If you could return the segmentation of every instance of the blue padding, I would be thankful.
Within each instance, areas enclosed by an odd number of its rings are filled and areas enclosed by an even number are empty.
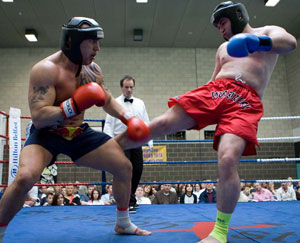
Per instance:
[[[121,243],[127,242],[134,243],[172,242],[185,243],[194,243],[200,240],[200,236],[204,237],[213,225],[216,215],[216,204],[178,204],[176,205],[141,205],[136,214],[131,216],[133,222],[140,227],[153,231],[152,235],[147,237],[137,236],[122,236],[115,234],[113,229],[115,220],[116,210],[115,206],[58,206],[23,208],[17,215],[9,225],[4,239],[4,243],[14,243],[18,242],[27,243],[37,242],[42,243],[52,243],[60,242],[67,243],[82,242]],[[300,218],[300,202],[295,201],[293,202],[260,202],[238,203],[231,220],[228,238],[229,242],[297,242],[300,238],[299,226]]]

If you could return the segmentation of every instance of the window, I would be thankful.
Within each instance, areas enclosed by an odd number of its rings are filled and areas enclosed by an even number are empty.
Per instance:
[[[186,138],[186,132],[184,131],[179,131],[181,132],[172,133],[174,134],[169,134],[169,135],[156,138],[156,140],[185,140]]]
[[[214,135],[215,131],[211,130],[206,130],[208,131],[204,131],[204,138],[207,139],[213,139],[214,137]]]

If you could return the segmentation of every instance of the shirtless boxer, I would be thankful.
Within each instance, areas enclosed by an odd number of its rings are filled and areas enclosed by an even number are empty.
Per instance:
[[[263,114],[262,97],[278,58],[278,54],[288,53],[295,49],[297,45],[296,39],[282,28],[277,26],[267,26],[259,28],[252,28],[249,24],[249,18],[244,5],[229,1],[220,3],[214,10],[211,21],[213,25],[217,27],[225,39],[230,41],[221,44],[216,53],[216,65],[210,81],[205,85],[179,96],[170,99],[169,103],[170,109],[164,114],[154,119],[149,125],[152,139],[164,135],[187,129],[200,129],[212,124],[217,124],[213,146],[218,152],[218,163],[219,181],[217,191],[217,217],[215,227],[208,237],[200,242],[226,242],[229,222],[239,197],[240,191],[240,181],[238,173],[238,164],[242,155],[256,155],[255,145],[259,145],[256,137],[258,123]],[[143,143],[128,140],[126,132],[115,138],[123,149],[135,147]]]
[[[92,130],[84,121],[84,110],[94,105],[101,106],[109,114],[122,120],[128,127],[128,133],[131,139],[138,140],[149,136],[149,129],[141,120],[131,115],[119,105],[104,86],[102,72],[99,66],[93,62],[100,48],[98,40],[104,37],[103,30],[95,20],[82,17],[75,17],[62,27],[62,33],[61,50],[35,64],[30,74],[29,97],[29,103],[33,124],[30,135],[26,142],[20,155],[19,168],[16,178],[6,190],[0,202],[0,234],[4,235],[5,228],[12,219],[21,208],[28,192],[39,178],[43,170],[57,154],[62,153],[68,155],[78,165],[111,172],[114,178],[113,182],[114,194],[117,206],[117,215],[115,231],[120,234],[151,235],[149,231],[140,229],[130,221],[128,209],[130,195],[132,166],[119,145],[108,135]]]

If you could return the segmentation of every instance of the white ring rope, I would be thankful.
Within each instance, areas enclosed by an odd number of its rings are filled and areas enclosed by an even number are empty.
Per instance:
[[[296,136],[294,137],[282,137],[266,138],[258,138],[258,141],[274,141],[289,140],[300,140],[300,136]]]
[[[296,120],[300,119],[300,116],[284,116],[282,117],[265,117],[261,118],[261,121],[265,121],[276,120]]]

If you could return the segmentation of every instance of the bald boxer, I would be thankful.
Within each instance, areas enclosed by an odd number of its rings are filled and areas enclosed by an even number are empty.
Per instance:
[[[244,4],[227,1],[217,5],[213,12],[211,20],[212,24],[218,28],[225,40],[229,40],[220,45],[217,51],[215,68],[210,81],[206,84],[196,89],[170,99],[169,103],[170,109],[164,114],[154,119],[149,126],[152,139],[161,136],[188,129],[200,129],[212,124],[217,124],[213,146],[218,152],[218,163],[219,181],[217,191],[217,217],[215,227],[208,237],[199,242],[226,242],[227,238],[229,221],[234,210],[240,193],[240,181],[238,173],[238,164],[242,155],[256,155],[255,145],[259,145],[256,137],[258,123],[263,114],[262,97],[278,58],[279,54],[292,52],[297,46],[297,40],[282,28],[277,26],[267,26],[253,29],[249,24],[249,18]],[[115,138],[124,150],[144,143],[130,141],[125,132]]]
[[[93,61],[100,48],[98,40],[104,37],[103,30],[95,20],[83,17],[73,17],[62,29],[61,50],[38,62],[31,70],[28,99],[33,123],[30,134],[20,155],[19,168],[17,175],[14,181],[6,190],[0,202],[0,235],[4,232],[7,225],[21,208],[28,192],[39,178],[44,168],[60,153],[68,155],[78,165],[107,171],[113,174],[113,181],[114,195],[117,206],[117,217],[115,227],[115,231],[120,234],[151,235],[149,231],[140,229],[130,221],[128,209],[130,195],[132,166],[119,145],[110,136],[93,130],[87,124],[83,123],[85,110],[95,105],[102,107],[108,113],[124,122],[127,126],[130,138],[137,141],[149,137],[149,129],[142,121],[132,115],[118,104],[105,87],[101,68]]]

